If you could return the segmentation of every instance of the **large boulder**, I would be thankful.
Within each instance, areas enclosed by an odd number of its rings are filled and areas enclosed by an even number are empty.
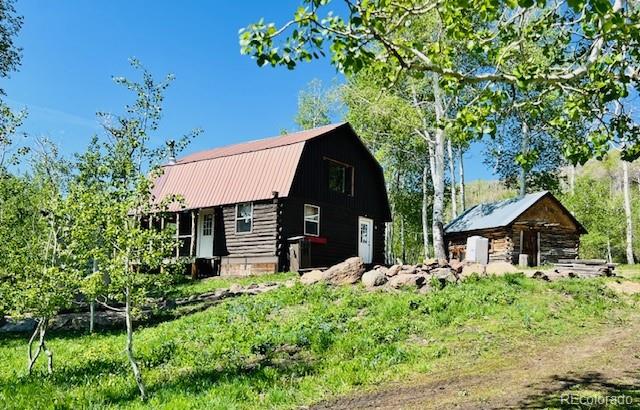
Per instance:
[[[464,277],[467,277],[472,275],[475,274],[482,276],[486,275],[486,265],[481,264],[477,263],[473,263],[473,264],[466,265],[463,267],[461,275]]]
[[[403,287],[418,287],[422,286],[425,282],[425,277],[420,275],[412,274],[398,274],[390,279],[388,283],[389,287],[396,289]]]
[[[464,268],[464,263],[456,259],[452,259],[449,263],[449,266],[455,271],[459,274],[462,273],[462,272]]]
[[[336,285],[357,283],[363,275],[365,271],[363,260],[359,257],[353,257],[333,266],[324,272],[324,276],[323,280]]]
[[[363,274],[362,278],[362,282],[365,286],[369,288],[383,285],[387,282],[387,278],[384,272],[380,270],[372,270]]]
[[[495,262],[490,262],[486,267],[486,274],[492,275],[501,276],[508,273],[516,273],[522,271],[510,263],[503,261],[497,261]]]
[[[398,271],[398,275],[405,274],[416,274],[418,270],[417,271],[416,267],[409,265],[403,265],[399,272]]]
[[[319,270],[312,270],[312,271],[304,273],[301,278],[300,282],[307,285],[312,284],[319,282],[324,279],[325,275],[325,273]]]
[[[454,283],[458,281],[458,277],[455,271],[447,267],[438,268],[431,271],[430,274],[444,284],[447,283]]]
[[[403,266],[395,264],[397,265],[393,265],[387,270],[386,275],[388,277],[392,277],[397,275],[402,268],[402,267]]]

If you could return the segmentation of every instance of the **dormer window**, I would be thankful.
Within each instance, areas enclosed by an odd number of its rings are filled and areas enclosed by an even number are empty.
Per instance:
[[[349,165],[330,159],[326,159],[327,163],[328,186],[331,191],[349,195],[353,195],[353,167]]]

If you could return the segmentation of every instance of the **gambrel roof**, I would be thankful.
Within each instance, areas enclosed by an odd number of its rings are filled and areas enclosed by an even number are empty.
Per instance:
[[[341,128],[347,128],[357,138],[348,123],[329,125],[309,130],[198,152],[179,159],[176,163],[163,166],[163,174],[156,180],[153,192],[157,202],[170,195],[181,195],[185,202],[185,209],[196,209],[236,203],[271,199],[277,191],[279,198],[288,196],[305,144],[309,140],[325,135]]]

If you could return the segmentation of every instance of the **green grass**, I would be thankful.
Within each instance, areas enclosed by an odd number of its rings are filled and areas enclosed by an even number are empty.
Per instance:
[[[617,275],[622,276],[626,278],[640,281],[640,264],[630,265],[625,264],[617,265],[614,271]]]
[[[205,311],[137,331],[135,343],[150,395],[148,403],[140,403],[123,350],[125,336],[121,333],[99,334],[52,334],[49,344],[55,355],[56,367],[54,376],[46,376],[42,362],[31,379],[25,375],[25,337],[6,337],[0,340],[0,408],[193,408],[212,409],[292,408],[337,395],[450,365],[464,366],[480,359],[498,357],[516,346],[575,337],[607,322],[617,320],[634,308],[606,288],[603,280],[565,280],[552,283],[530,280],[518,274],[500,277],[473,278],[461,285],[447,287],[429,294],[366,292],[361,287],[295,286],[252,297],[246,296],[229,300]]]
[[[168,294],[173,297],[181,297],[209,292],[224,288],[228,288],[234,284],[245,286],[252,284],[257,284],[273,282],[283,282],[290,279],[299,278],[299,274],[290,272],[285,273],[278,273],[241,277],[214,277],[202,280],[197,280],[185,279],[186,282],[180,284],[174,287]]]

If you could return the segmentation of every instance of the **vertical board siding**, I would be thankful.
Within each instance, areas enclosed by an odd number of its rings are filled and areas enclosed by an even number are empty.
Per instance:
[[[317,267],[328,267],[358,254],[358,216],[366,217],[373,220],[373,248],[372,263],[377,264],[384,264],[385,221],[391,220],[383,173],[375,160],[353,133],[345,130],[337,130],[326,135],[307,142],[288,198],[283,199],[280,245],[285,249],[288,245],[287,238],[304,235],[304,204],[320,206],[320,237],[326,238],[327,244],[311,244],[311,265]],[[327,158],[346,164],[353,167],[353,195],[334,192],[329,189]]]

